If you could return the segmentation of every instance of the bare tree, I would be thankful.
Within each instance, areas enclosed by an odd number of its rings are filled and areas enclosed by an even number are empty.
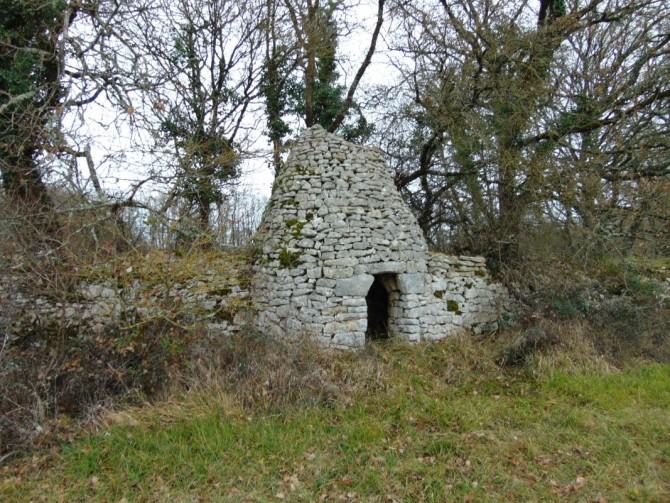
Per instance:
[[[387,147],[397,169],[397,185],[408,193],[426,235],[437,243],[445,227],[450,232],[452,245],[508,261],[518,256],[518,243],[524,224],[544,211],[555,211],[558,169],[568,172],[571,165],[566,156],[583,154],[587,134],[614,137],[618,128],[642,127],[635,117],[653,117],[659,108],[667,106],[668,88],[658,64],[667,57],[668,41],[661,26],[667,24],[668,10],[662,2],[602,0],[572,3],[565,11],[557,4],[550,8],[543,1],[537,13],[524,1],[503,3],[482,0],[475,1],[400,3],[395,7],[403,37],[396,40],[397,65],[404,78],[395,92],[403,98],[386,139]],[[607,149],[598,155],[608,158],[597,180],[612,176],[621,160],[614,149]],[[630,136],[626,149],[641,152],[645,144]],[[598,53],[585,40],[590,38],[609,48]],[[584,95],[579,89],[580,85],[598,95]],[[652,29],[651,19],[661,24]],[[606,193],[605,187],[599,183],[600,193]]]
[[[277,172],[281,165],[280,153],[290,130],[290,122],[303,122],[308,127],[318,124],[332,132],[337,131],[352,140],[364,140],[369,134],[370,128],[355,100],[355,96],[374,55],[384,19],[385,0],[376,1],[375,23],[371,33],[364,33],[353,27],[352,18],[361,5],[341,0],[335,1],[305,0],[267,0],[266,5],[266,41],[264,81],[263,85],[269,136],[273,146],[273,164]],[[347,87],[342,83],[340,68],[347,57],[339,52],[339,40],[353,34],[359,37],[366,37],[369,41],[361,60]],[[358,120],[351,124],[353,115],[358,115]]]
[[[163,209],[179,199],[184,223],[193,218],[200,232],[209,230],[212,206],[221,202],[224,186],[235,181],[239,175],[239,162],[249,146],[247,130],[253,122],[250,113],[259,95],[259,80],[261,68],[261,36],[258,6],[252,2],[242,3],[229,0],[180,0],[175,2],[152,0],[146,2],[135,18],[118,27],[115,53],[125,56],[124,73],[128,81],[132,76],[137,88],[124,92],[128,99],[127,108],[139,128],[150,131],[155,142],[153,147],[168,159],[157,176],[170,181],[172,187]]]

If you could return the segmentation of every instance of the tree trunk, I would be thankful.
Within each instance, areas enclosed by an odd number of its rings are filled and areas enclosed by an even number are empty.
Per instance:
[[[317,47],[319,39],[318,28],[318,11],[319,7],[317,2],[308,2],[308,24],[306,32],[307,41],[306,54],[307,61],[305,73],[305,121],[307,128],[316,124],[316,119],[314,111],[314,88],[317,69],[316,65]]]
[[[509,145],[501,145],[499,156],[499,183],[498,188],[499,210],[496,240],[497,240],[497,255],[496,259],[502,263],[512,263],[519,259],[519,239],[523,209],[518,199],[516,183],[516,168],[520,160],[519,152]]]
[[[29,219],[30,224],[34,226],[38,231],[52,234],[57,231],[58,227],[57,219],[53,212],[53,204],[46,185],[43,180],[39,169],[34,160],[36,148],[34,144],[36,140],[28,139],[29,145],[1,145],[0,150],[0,172],[2,176],[2,186],[5,193],[12,202],[14,206],[21,214]]]

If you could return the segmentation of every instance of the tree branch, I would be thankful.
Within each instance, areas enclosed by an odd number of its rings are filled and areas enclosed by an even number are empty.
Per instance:
[[[363,62],[359,68],[349,89],[345,100],[328,130],[333,133],[342,123],[352,103],[355,92],[368,66],[375,51],[377,41],[383,22],[383,16],[385,0],[379,0],[378,5],[377,20],[368,51]]]
[[[13,106],[18,104],[23,101],[30,99],[34,97],[36,93],[35,91],[29,91],[10,98],[8,102],[0,106],[0,114],[4,113],[7,109]]]

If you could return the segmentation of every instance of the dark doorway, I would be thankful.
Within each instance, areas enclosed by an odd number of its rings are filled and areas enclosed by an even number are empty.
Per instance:
[[[375,276],[375,278],[366,297],[368,320],[368,324],[366,334],[366,339],[372,340],[388,338],[389,302],[389,295],[379,276]]]

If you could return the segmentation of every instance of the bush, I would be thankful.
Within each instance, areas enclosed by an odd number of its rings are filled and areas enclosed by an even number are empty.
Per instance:
[[[526,259],[523,263],[504,271],[504,280],[526,307],[526,326],[533,327],[539,324],[560,321],[586,330],[590,343],[614,365],[623,365],[637,358],[665,362],[670,361],[670,344],[667,337],[670,332],[670,290],[668,286],[668,263],[666,259],[633,255],[621,242],[580,229],[565,228],[546,224],[523,237],[522,246]],[[516,344],[509,347],[510,354],[503,358],[507,362],[523,363],[538,345],[542,347],[553,340],[552,336],[539,338],[532,332],[522,334]]]
[[[589,314],[590,304],[586,293],[581,285],[576,285],[556,294],[550,302],[549,308],[549,312],[555,314],[561,319],[571,319],[579,316],[583,317]]]
[[[593,327],[588,321],[579,319],[567,320],[557,320],[538,319],[533,325],[521,330],[511,343],[504,344],[498,360],[501,365],[515,367],[534,376],[538,376],[560,372],[574,373],[609,372],[620,363],[606,357],[597,346]],[[509,337],[512,333],[506,333],[502,338]]]
[[[125,327],[108,328],[98,333],[84,327],[53,324],[42,326],[37,325],[22,332],[10,341],[7,335],[0,363],[0,386],[4,392],[0,396],[0,454],[30,446],[42,446],[54,440],[50,433],[61,425],[65,418],[79,418],[87,414],[93,406],[108,405],[115,399],[134,400],[153,395],[175,376],[186,360],[184,355],[195,332],[177,329],[165,319],[136,324],[130,323]]]
[[[187,380],[190,389],[219,387],[227,394],[236,398],[242,406],[265,410],[277,410],[287,406],[310,403],[330,403],[339,396],[340,391],[331,368],[331,356],[319,347],[313,339],[307,336],[298,336],[292,339],[278,339],[250,328],[220,341],[220,346],[209,350],[206,358],[201,358],[189,372]]]
[[[517,338],[509,346],[505,348],[502,355],[499,360],[500,364],[504,366],[517,366],[526,364],[530,356],[537,352],[556,345],[560,340],[553,331],[547,330],[543,325],[535,325],[521,332]]]

